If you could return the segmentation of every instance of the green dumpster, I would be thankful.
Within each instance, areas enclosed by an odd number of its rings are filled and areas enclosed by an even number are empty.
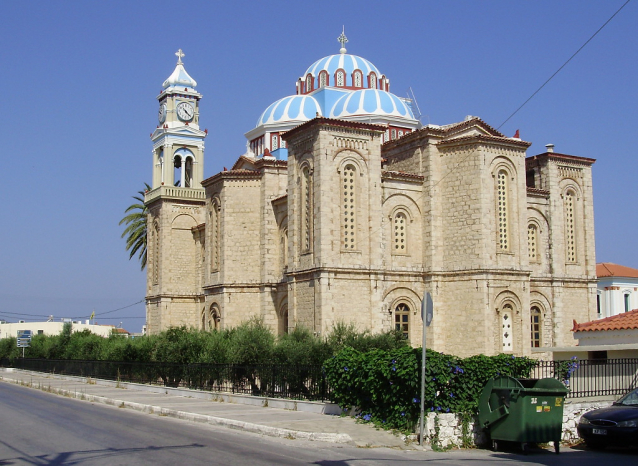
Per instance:
[[[499,441],[517,442],[521,444],[523,452],[528,453],[528,443],[542,443],[553,441],[556,453],[559,453],[559,448],[562,432],[563,404],[568,390],[561,382],[553,378],[537,379],[518,379],[508,376],[500,376],[490,380],[483,390],[479,402],[479,422],[489,435],[493,449],[497,450]]]

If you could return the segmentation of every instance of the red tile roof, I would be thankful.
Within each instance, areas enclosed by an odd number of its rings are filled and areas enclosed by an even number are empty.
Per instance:
[[[617,330],[634,329],[638,329],[638,309],[602,319],[578,324],[574,319],[572,332]]]
[[[600,263],[596,265],[596,273],[598,278],[609,277],[617,277],[638,278],[638,269],[636,269],[612,263]]]

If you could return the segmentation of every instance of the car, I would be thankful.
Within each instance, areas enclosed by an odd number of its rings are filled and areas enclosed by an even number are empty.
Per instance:
[[[588,447],[595,449],[605,448],[607,446],[638,446],[638,388],[628,393],[608,407],[590,411],[581,416],[577,428],[579,436],[585,441]]]

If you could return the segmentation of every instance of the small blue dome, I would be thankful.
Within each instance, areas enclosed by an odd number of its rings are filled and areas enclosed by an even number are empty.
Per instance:
[[[365,115],[376,116],[389,116],[408,119],[415,120],[414,114],[408,105],[394,94],[376,89],[362,89],[343,96],[333,106],[329,116],[331,118],[340,118]]]
[[[334,85],[334,76],[337,69],[343,69],[346,74],[346,86],[354,86],[352,79],[352,74],[354,70],[360,70],[364,76],[363,87],[368,87],[368,82],[366,78],[370,72],[374,72],[378,80],[382,76],[377,67],[367,60],[358,56],[343,53],[327,56],[315,62],[307,69],[302,78],[303,80],[309,73],[316,79],[321,71],[326,70],[329,76],[331,85]]]
[[[258,127],[264,124],[270,124],[291,121],[307,121],[319,115],[322,116],[322,112],[319,104],[315,98],[309,95],[295,95],[282,98],[269,106],[263,113],[259,119],[256,126]]]

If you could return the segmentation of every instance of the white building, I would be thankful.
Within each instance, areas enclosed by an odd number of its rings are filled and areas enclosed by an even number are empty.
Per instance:
[[[31,330],[33,335],[43,334],[49,336],[59,335],[62,331],[63,327],[66,322],[61,321],[55,322],[32,322],[10,323],[0,324],[0,338],[5,338],[16,337],[18,331]],[[106,338],[110,336],[114,330],[123,330],[110,325],[94,325],[87,323],[82,323],[79,321],[72,321],[72,332],[80,332],[88,329],[90,331],[95,334]]]
[[[638,308],[638,269],[628,267],[611,263],[600,263],[596,265],[596,272],[598,277],[597,296],[597,310],[599,318],[609,317],[630,311]]]

